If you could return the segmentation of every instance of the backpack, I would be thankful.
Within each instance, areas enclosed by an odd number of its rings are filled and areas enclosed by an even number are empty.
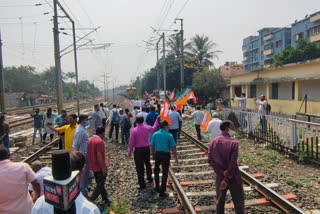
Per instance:
[[[267,102],[266,109],[266,114],[270,114],[271,110],[271,105],[268,103]]]
[[[120,121],[120,117],[118,112],[116,111],[113,112],[112,122],[115,123],[119,123]]]
[[[124,126],[126,129],[130,129],[132,126],[130,121],[126,115],[124,122]]]

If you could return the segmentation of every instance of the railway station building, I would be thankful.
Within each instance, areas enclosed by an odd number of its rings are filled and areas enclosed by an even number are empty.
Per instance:
[[[305,105],[301,103],[304,101],[305,96],[307,96],[307,113],[310,113],[320,115],[320,58],[312,60],[289,64],[277,67],[248,72],[243,72],[243,73],[231,76],[230,87],[230,97],[240,96],[242,93],[246,93],[247,99],[247,109],[257,109],[257,106],[252,99],[255,97],[259,98],[261,94],[266,95],[268,101],[272,108],[272,112],[280,112],[286,114],[293,115],[297,112],[305,112]],[[232,107],[238,107],[238,102],[231,102]]]

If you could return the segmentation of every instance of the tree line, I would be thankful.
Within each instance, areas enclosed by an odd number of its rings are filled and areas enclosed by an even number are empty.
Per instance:
[[[226,86],[227,82],[218,71],[215,65],[214,60],[218,58],[221,51],[217,49],[217,44],[210,40],[208,36],[195,34],[195,36],[191,38],[189,42],[184,41],[184,62],[184,83],[185,87],[192,87],[197,96],[210,97],[216,97],[222,89]],[[181,38],[180,34],[172,34],[166,42],[169,50],[166,54],[166,70],[167,90],[180,89],[180,59],[181,53],[180,42]],[[163,60],[160,59],[158,63],[152,68],[144,72],[142,76],[137,77],[132,83],[132,86],[136,87],[138,95],[143,95],[144,91],[150,93],[157,88],[157,70],[160,74],[160,87],[163,88],[163,79],[162,66]]]
[[[10,67],[4,67],[5,91],[6,93],[13,92],[24,92],[30,94],[37,94],[56,95],[56,81],[55,68],[53,67],[48,68],[38,74],[35,70],[35,67],[29,66],[10,66]],[[75,74],[72,72],[66,73],[62,74],[63,80],[62,79],[64,97],[69,99],[70,98],[74,98],[76,95],[76,89],[75,78]],[[101,91],[91,83],[87,80],[79,81],[79,94],[81,98],[97,97],[101,95]],[[67,82],[67,80],[71,80],[71,82]]]

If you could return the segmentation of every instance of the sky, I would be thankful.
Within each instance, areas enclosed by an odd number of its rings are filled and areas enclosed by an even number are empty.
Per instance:
[[[145,41],[150,41],[158,39],[158,35],[151,28],[162,30],[180,30],[180,23],[174,24],[174,18],[183,18],[185,37],[187,41],[196,34],[205,35],[218,44],[217,49],[222,51],[218,60],[213,61],[217,67],[228,61],[242,61],[242,40],[247,36],[256,35],[258,30],[265,27],[283,27],[288,26],[296,20],[303,19],[307,14],[311,14],[320,10],[320,0],[270,0],[266,1],[256,0],[109,0],[58,0],[75,21],[77,38],[84,36],[95,28],[100,27],[97,31],[78,42],[78,46],[85,43],[98,45],[89,45],[78,48],[78,59],[79,79],[94,82],[98,87],[103,88],[103,74],[107,73],[109,84],[109,88],[128,83],[155,65],[156,61],[156,54],[151,45],[147,47]],[[0,27],[3,45],[3,62],[5,66],[31,65],[39,72],[54,65],[53,26],[52,19],[53,13],[52,0],[0,0]],[[71,25],[66,18],[59,18],[59,27],[66,30],[60,30],[60,50],[72,44],[72,36]],[[61,57],[63,72],[74,72],[74,57],[72,52]],[[111,44],[109,48],[96,49],[99,44]],[[167,37],[174,31],[165,31]],[[58,14],[62,16],[62,11]]]

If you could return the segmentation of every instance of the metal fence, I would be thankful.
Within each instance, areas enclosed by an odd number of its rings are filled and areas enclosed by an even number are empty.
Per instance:
[[[236,109],[222,108],[222,116],[224,120],[232,118],[236,119],[237,124],[238,122],[239,129],[255,139],[263,141],[270,145],[274,149],[290,153],[295,153],[301,157],[319,161],[319,141],[320,123],[313,123],[300,120],[291,119],[291,118],[285,115],[275,113],[267,115],[263,115],[256,111],[241,111]]]

